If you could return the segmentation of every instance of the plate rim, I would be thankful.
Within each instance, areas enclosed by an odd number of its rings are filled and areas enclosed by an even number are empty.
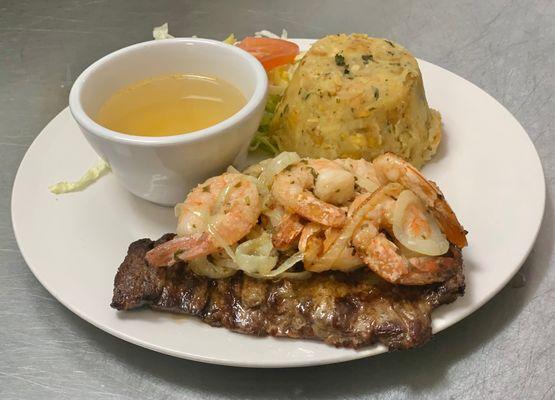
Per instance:
[[[27,149],[18,167],[13,183],[10,199],[11,203],[10,207],[12,227],[19,251],[27,266],[42,286],[59,302],[72,312],[95,327],[120,339],[147,349],[178,358],[218,365],[232,366],[236,367],[263,368],[302,367],[339,363],[368,357],[388,352],[384,345],[374,345],[353,353],[345,353],[333,358],[322,360],[318,358],[283,362],[267,363],[255,363],[211,357],[177,351],[163,347],[147,342],[108,326],[96,322],[80,311],[69,302],[64,301],[54,288],[45,284],[36,269],[28,260],[28,255],[23,250],[21,235],[16,218],[17,211],[16,190],[21,181],[22,167],[29,157],[32,149],[39,145],[41,139],[45,137],[47,128],[58,118],[62,118],[65,113],[69,113],[69,107],[65,107],[46,124]],[[501,291],[520,269],[529,256],[537,240],[545,216],[546,192],[545,174],[541,158],[530,136],[514,115],[499,101],[483,89],[469,80],[446,69],[439,65],[417,58],[418,62],[423,62],[447,72],[450,76],[461,80],[477,89],[500,106],[512,119],[524,133],[527,141],[534,151],[534,160],[539,168],[540,176],[537,177],[541,183],[540,207],[541,211],[537,213],[538,219],[535,224],[535,231],[533,237],[514,270],[481,300],[463,312],[457,320],[439,330],[434,330],[434,335],[455,325],[462,320],[479,309]],[[291,40],[301,45],[314,43],[317,39],[296,39]]]

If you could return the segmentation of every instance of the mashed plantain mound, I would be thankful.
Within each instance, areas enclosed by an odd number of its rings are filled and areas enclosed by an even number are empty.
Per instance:
[[[270,134],[281,151],[294,151],[305,157],[346,158],[364,158],[370,160],[387,151],[399,154],[419,168],[434,155],[441,138],[441,118],[438,112],[429,108],[426,100],[420,71],[414,57],[400,45],[384,39],[372,38],[362,34],[326,36],[315,43],[302,60],[277,108],[270,126]]]

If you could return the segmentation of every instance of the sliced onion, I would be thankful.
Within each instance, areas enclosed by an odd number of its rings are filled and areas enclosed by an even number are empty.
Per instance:
[[[210,261],[205,257],[199,257],[199,258],[189,261],[188,265],[195,274],[205,276],[212,279],[220,279],[229,277],[235,274],[238,270],[223,265],[219,265]]]
[[[211,234],[215,241],[217,245],[223,249],[229,257],[231,259],[235,262],[235,253],[233,249],[226,242],[217,231],[213,225],[211,224],[207,224],[207,231]]]
[[[372,193],[378,189],[379,185],[375,182],[371,180],[357,175],[357,179],[356,181],[357,185],[366,190],[367,192]]]
[[[263,170],[263,162],[258,163],[250,166],[246,168],[243,172],[243,174],[257,178],[259,177]]]
[[[270,236],[268,233],[264,232],[262,235],[255,239],[246,241],[237,246],[235,253],[235,261],[240,269],[247,273],[266,275],[274,268],[278,260],[278,258],[274,251]]]
[[[220,274],[231,274],[231,270],[241,270],[250,277],[265,279],[282,277],[303,279],[308,276],[304,272],[284,274],[297,263],[303,260],[303,254],[297,253],[288,258],[275,269],[278,259],[277,253],[273,247],[270,236],[267,232],[263,232],[260,236],[254,239],[248,240],[238,245],[234,252],[230,246],[222,246],[226,252],[228,256],[227,262],[216,264],[201,259],[195,266],[194,272],[211,277]]]
[[[265,274],[263,277],[268,278],[276,277],[291,268],[297,263],[303,260],[303,256],[301,252],[297,252],[284,261],[279,267]]]
[[[285,216],[285,212],[283,208],[279,207],[274,207],[276,208],[267,208],[267,209],[263,211],[263,214],[269,218],[270,224],[274,228],[278,226],[284,217]]]
[[[446,253],[449,249],[449,243],[436,221],[426,209],[418,197],[411,190],[403,190],[396,201],[393,213],[393,231],[394,235],[401,244],[407,248],[418,253],[431,256],[438,256]]]
[[[354,210],[350,209],[349,212],[350,217],[338,236],[330,247],[323,256],[319,258],[318,265],[322,270],[331,269],[346,248],[350,246],[350,242],[355,232],[371,209],[380,201],[382,195],[386,195],[397,187],[395,184],[383,187],[380,192],[375,192],[371,195],[361,194],[362,202],[358,204]],[[357,199],[351,204],[351,208],[353,208]]]
[[[268,160],[263,164],[263,170],[258,179],[259,183],[266,188],[270,188],[272,184],[274,177],[285,169],[290,165],[297,163],[301,160],[300,156],[294,152],[282,152],[272,159]]]
[[[291,152],[282,152],[272,159],[265,160],[259,163],[262,170],[256,182],[257,184],[258,191],[261,197],[262,208],[263,210],[267,209],[268,205],[271,201],[271,197],[270,190],[275,176],[284,170],[289,166],[298,162],[301,160],[297,153]]]

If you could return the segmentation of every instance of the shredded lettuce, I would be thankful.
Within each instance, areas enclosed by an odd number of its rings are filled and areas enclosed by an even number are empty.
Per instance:
[[[274,117],[277,106],[281,100],[289,84],[290,80],[302,57],[301,53],[296,58],[294,63],[281,66],[273,69],[267,72],[269,84],[268,91],[269,93],[263,116],[257,132],[253,138],[249,147],[250,152],[258,149],[272,156],[277,155],[281,150],[275,140],[270,133],[270,126],[271,122]]]
[[[99,179],[101,177],[111,171],[110,167],[108,163],[103,160],[88,170],[86,172],[78,181],[72,182],[63,181],[53,185],[49,186],[49,190],[54,194],[62,194],[80,191],[83,190]]]
[[[282,31],[281,37],[276,34],[272,32],[267,30],[263,30],[256,32],[255,33],[255,37],[262,37],[280,39],[287,39],[288,37],[288,33],[284,28]]]
[[[268,71],[269,93],[263,116],[257,132],[251,142],[249,150],[254,151],[258,149],[270,155],[275,156],[281,151],[275,140],[270,134],[270,124],[275,115],[275,111],[284,94],[287,87],[300,59],[298,56],[294,63],[278,67]]]
[[[168,23],[165,23],[160,26],[154,28],[153,31],[153,36],[155,40],[170,39],[175,37],[171,35],[167,32],[169,32]]]
[[[250,151],[254,151],[258,149],[262,150],[262,151],[271,155],[275,155],[279,153],[279,149],[274,139],[269,134],[269,127],[275,113],[275,110],[282,96],[275,94],[269,94],[261,122],[257,131],[250,144],[249,149]]]
[[[232,32],[227,38],[222,41],[225,43],[233,45],[237,42],[237,40],[234,34]]]
[[[259,150],[273,156],[279,154],[280,150],[276,141],[269,133],[270,124],[274,116],[277,105],[280,101],[293,73],[304,53],[300,53],[296,58],[294,63],[275,68],[268,71],[269,89],[269,94],[262,119],[259,127],[249,146],[249,151]],[[164,24],[153,29],[153,35],[156,40],[163,39],[174,38],[169,34],[168,27],[168,23]],[[254,37],[262,37],[282,39],[287,39],[288,35],[287,31],[283,28],[281,36],[267,30],[262,30],[254,33]],[[224,43],[233,44],[238,43],[235,36],[232,32],[227,38],[223,40]]]

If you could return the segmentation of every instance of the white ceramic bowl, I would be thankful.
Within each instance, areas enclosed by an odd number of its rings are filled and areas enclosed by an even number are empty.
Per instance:
[[[228,165],[245,160],[249,142],[256,131],[263,113],[267,91],[267,76],[262,66],[253,56],[237,47],[213,40],[190,38],[180,38],[139,43],[116,51],[95,62],[78,77],[71,90],[69,98],[70,110],[88,141],[99,155],[110,164],[113,172],[121,184],[132,193],[144,199],[163,205],[172,205],[183,200],[192,187],[210,177],[221,173]],[[240,90],[247,100],[246,105],[230,118],[208,128],[182,135],[159,137],[148,137],[128,135],[110,130],[96,123],[93,118],[105,100],[120,88],[140,80],[172,73],[189,73],[216,76],[232,84]]]

